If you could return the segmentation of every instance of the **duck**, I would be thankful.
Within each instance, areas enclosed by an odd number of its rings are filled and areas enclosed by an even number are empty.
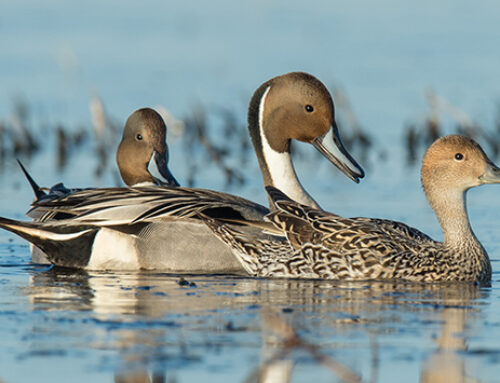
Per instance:
[[[155,186],[164,185],[174,187],[180,186],[178,182],[172,174],[168,167],[169,152],[166,142],[166,135],[167,127],[161,115],[152,108],[142,108],[133,112],[126,121],[121,139],[116,154],[116,160],[121,177],[125,184],[130,187],[139,186]],[[43,188],[39,186],[20,161],[18,160],[19,165],[33,190],[35,197],[34,204],[54,199],[83,190],[82,188],[66,188],[63,183],[58,183],[49,188]],[[26,213],[29,217],[38,221],[66,218],[68,215],[58,215],[33,207]],[[32,262],[38,264],[45,264],[50,263],[45,253],[35,246],[31,246]]]
[[[294,201],[284,193],[271,186],[266,188],[276,209],[264,218],[276,231],[271,237],[263,237],[263,233],[251,231],[208,217],[205,221],[223,243],[231,247],[249,275],[254,277],[344,280],[402,280],[416,282],[464,282],[487,283],[491,280],[491,265],[488,255],[471,228],[466,207],[466,192],[471,188],[482,185],[500,183],[500,170],[487,156],[478,143],[464,136],[453,135],[440,138],[428,148],[422,162],[421,181],[426,197],[440,224],[443,234],[443,242],[435,241],[420,231],[401,222],[371,218],[346,218]]]
[[[266,207],[230,194],[203,189],[160,186],[137,185],[130,188],[105,188],[84,190],[52,199],[36,201],[32,209],[68,217],[59,221],[35,222],[23,222],[0,218],[0,227],[13,232],[44,249],[52,263],[59,266],[97,270],[136,270],[141,269],[180,273],[245,273],[244,268],[228,247],[219,241],[199,217],[203,214],[226,220],[248,220],[258,224],[270,210]],[[333,100],[326,87],[312,75],[301,72],[293,72],[267,80],[253,93],[248,110],[248,127],[263,177],[264,184],[281,188],[305,205],[319,208],[318,204],[305,190],[297,178],[290,156],[290,141],[293,139],[311,144],[353,181],[358,182],[364,175],[364,171],[343,146],[336,123]]]
[[[125,184],[130,187],[141,186],[165,185],[175,187],[180,185],[168,168],[169,152],[166,140],[167,127],[161,115],[152,108],[142,108],[133,112],[128,118],[125,124],[121,140],[118,146],[116,154],[116,160],[121,177]],[[66,188],[63,183],[58,183],[49,188],[40,187],[20,161],[18,160],[19,165],[33,190],[35,196],[34,205],[42,200],[51,200],[65,195],[83,190],[83,188]],[[41,219],[36,213],[36,209],[30,209],[30,218]]]
[[[142,108],[133,112],[128,118],[125,124],[123,134],[116,153],[116,160],[121,177],[125,184],[130,187],[145,186],[158,186],[162,185],[174,187],[179,186],[179,183],[168,168],[169,156],[168,146],[166,142],[167,127],[161,115],[152,108]]]

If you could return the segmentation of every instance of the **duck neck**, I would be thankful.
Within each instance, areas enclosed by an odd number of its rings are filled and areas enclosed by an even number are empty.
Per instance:
[[[279,189],[292,199],[299,203],[318,208],[319,206],[303,187],[297,177],[291,158],[289,148],[289,139],[284,146],[285,150],[281,152],[274,150],[269,143],[266,137],[264,126],[264,109],[266,98],[271,88],[270,83],[264,83],[255,93],[250,104],[248,119],[249,129],[253,144],[259,163],[265,186],[273,186]],[[271,209],[273,205],[270,200]]]
[[[487,281],[491,279],[491,266],[487,253],[473,232],[469,222],[466,206],[465,192],[458,192],[448,191],[440,194],[438,198],[429,197],[429,201],[435,212],[440,223],[443,232],[445,253],[449,255],[454,267],[463,268],[468,274],[463,276],[468,280],[481,281]]]
[[[449,190],[450,191],[441,191],[435,196],[429,196],[429,202],[435,212],[443,232],[445,246],[455,248],[462,247],[465,245],[474,245],[481,246],[471,228],[467,212],[465,192]]]

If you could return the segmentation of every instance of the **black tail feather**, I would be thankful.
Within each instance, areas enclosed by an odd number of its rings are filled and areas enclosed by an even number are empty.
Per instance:
[[[79,268],[83,268],[87,265],[91,255],[93,242],[99,228],[88,226],[61,226],[57,227],[38,222],[23,222],[0,217],[0,227],[13,233],[25,239],[45,252],[49,261],[58,266]]]
[[[32,188],[36,198],[38,200],[45,196],[46,194],[34,180],[24,167],[19,159],[17,159],[17,161]]]

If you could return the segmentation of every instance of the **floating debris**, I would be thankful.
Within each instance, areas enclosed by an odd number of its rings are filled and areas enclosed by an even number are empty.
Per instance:
[[[182,287],[186,286],[187,287],[191,287],[196,288],[197,286],[195,282],[190,282],[184,278],[182,276],[177,283],[178,283],[178,285]]]

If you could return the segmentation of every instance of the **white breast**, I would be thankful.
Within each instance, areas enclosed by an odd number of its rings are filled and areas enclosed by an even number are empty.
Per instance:
[[[94,240],[90,259],[86,269],[93,270],[140,270],[140,265],[138,259],[138,253],[136,247],[136,238],[132,235],[105,228],[102,228],[97,234]]]

